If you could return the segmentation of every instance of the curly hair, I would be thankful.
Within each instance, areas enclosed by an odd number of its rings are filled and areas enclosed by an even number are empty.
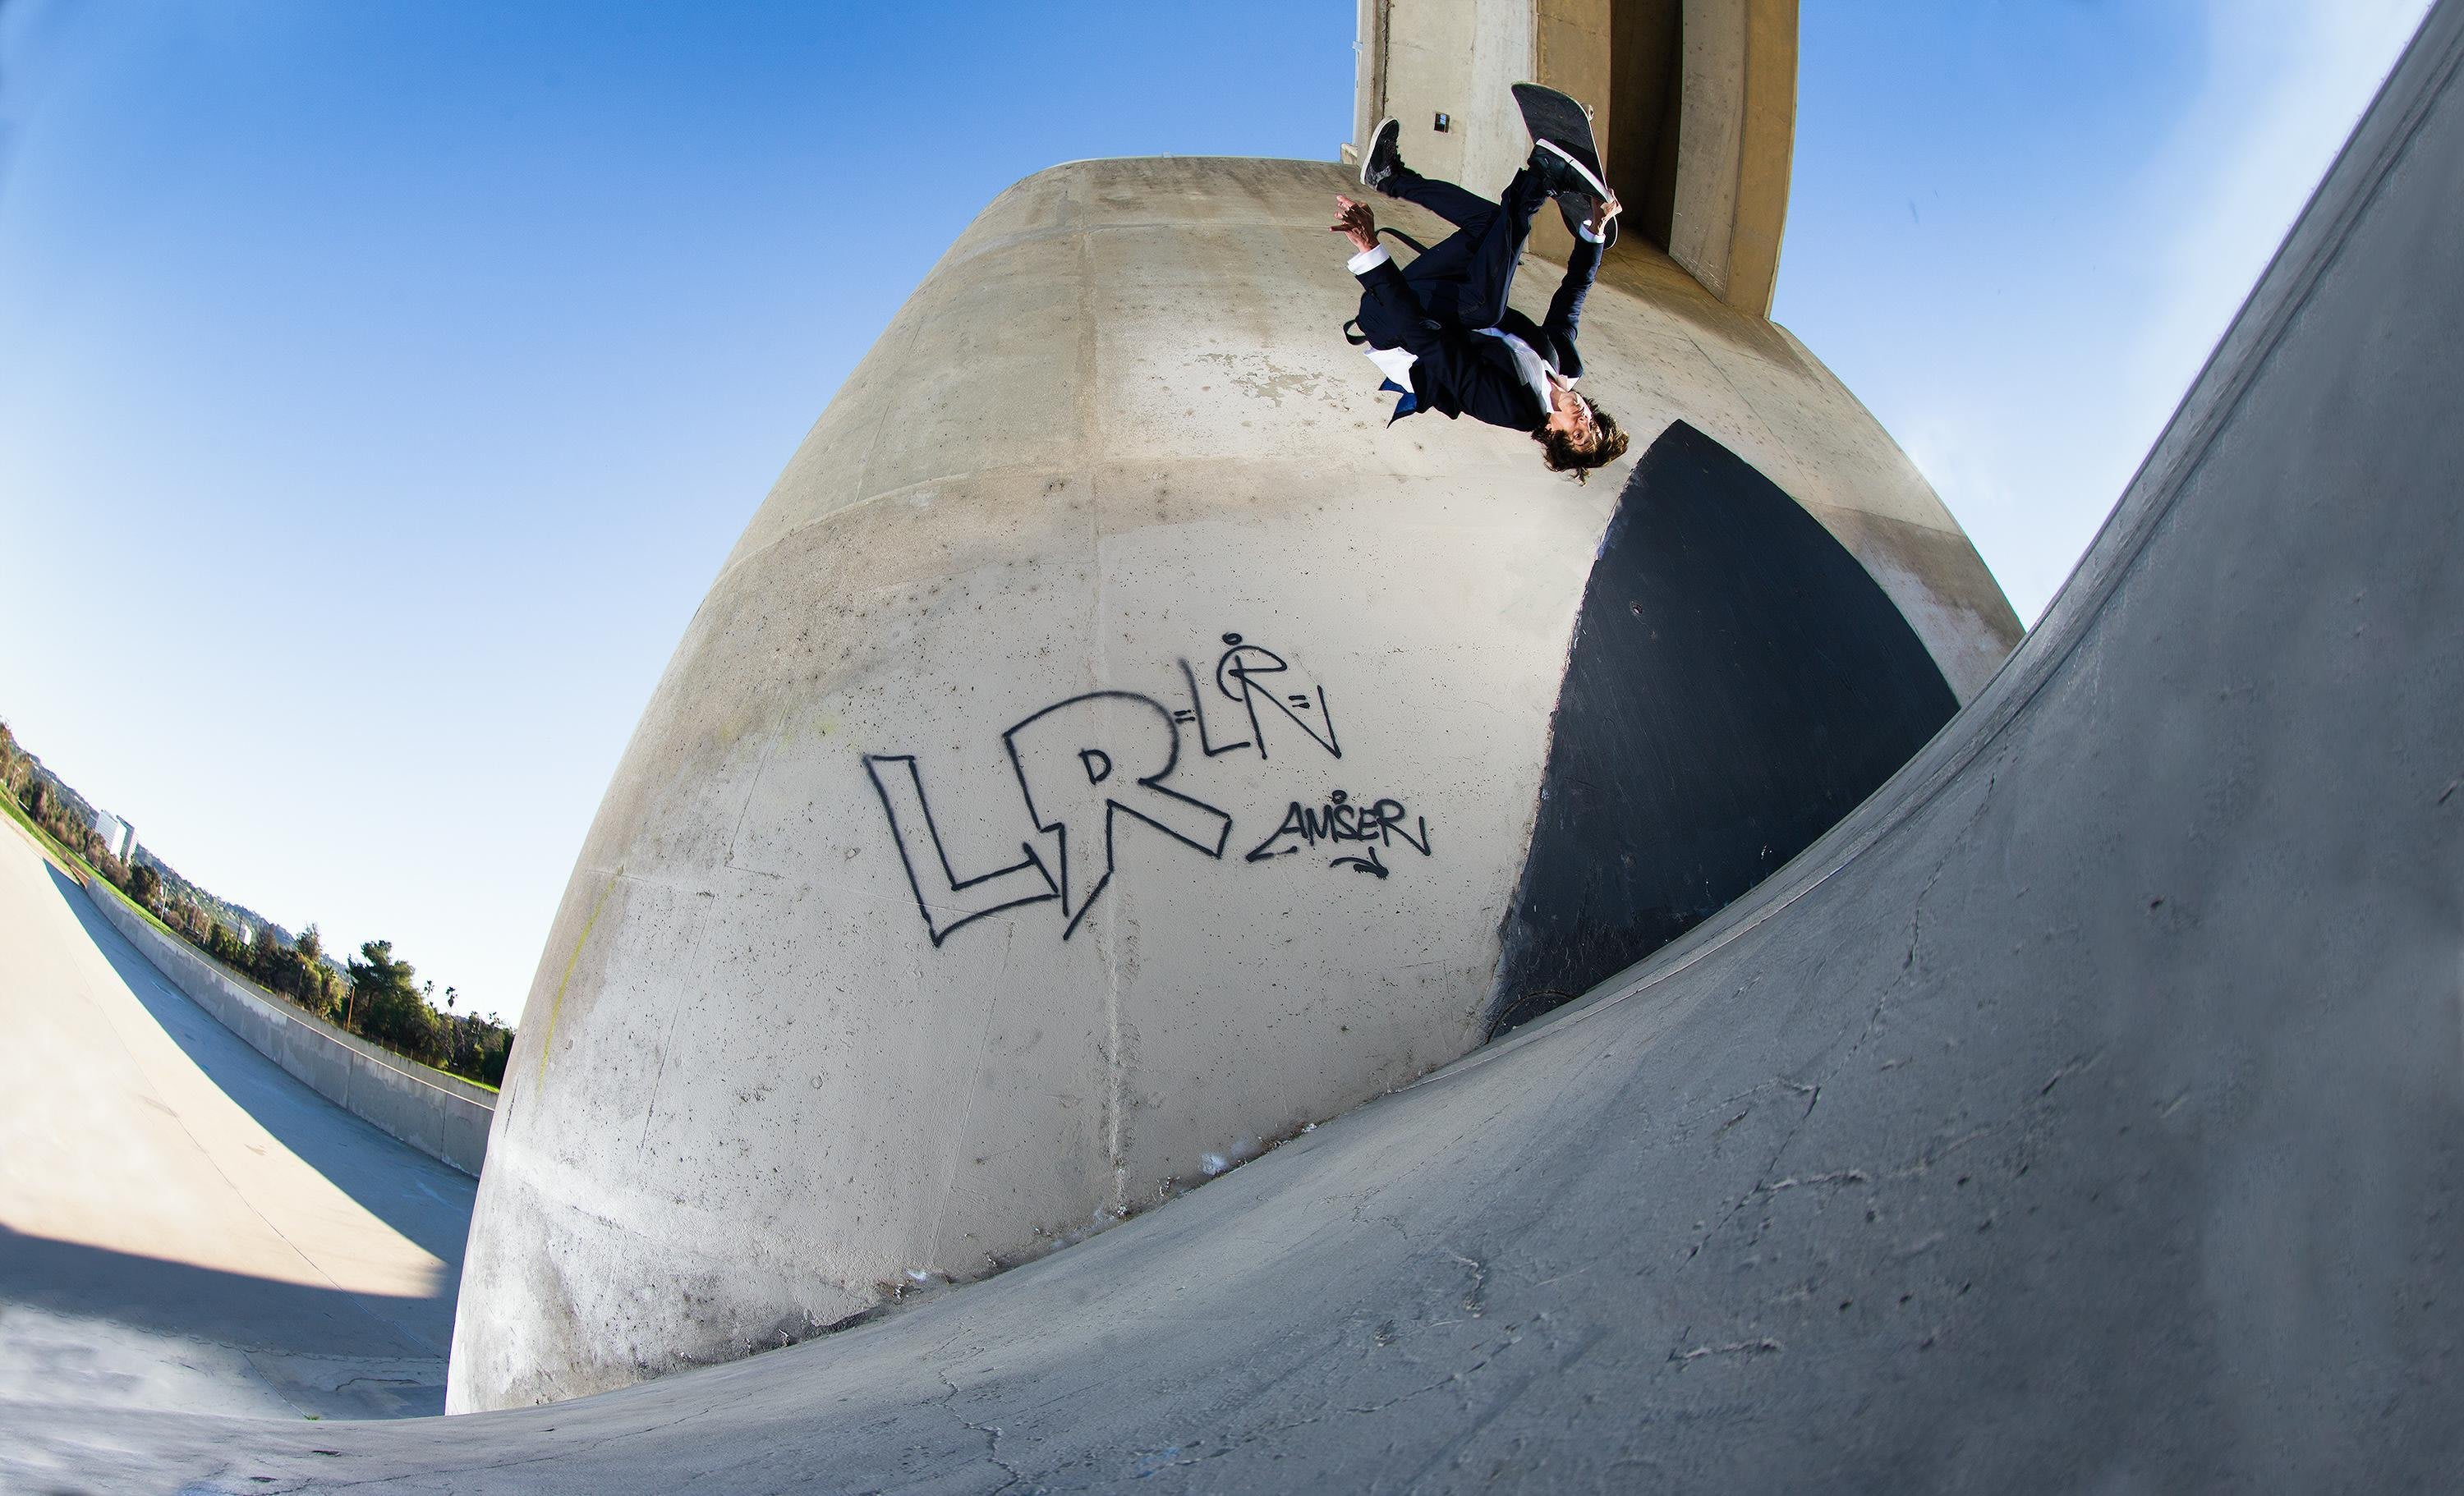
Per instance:
[[[1630,440],[1608,412],[1585,399],[1598,431],[1595,439],[1586,447],[1568,433],[1544,428],[1531,431],[1532,438],[1542,446],[1546,464],[1551,472],[1572,473],[1579,484],[1588,481],[1589,471],[1602,467],[1626,453]]]

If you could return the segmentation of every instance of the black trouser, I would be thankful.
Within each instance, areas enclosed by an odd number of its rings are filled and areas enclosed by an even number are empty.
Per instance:
[[[1389,195],[1416,204],[1455,225],[1458,230],[1400,269],[1430,319],[1469,332],[1496,325],[1504,317],[1512,281],[1537,211],[1549,199],[1536,172],[1527,165],[1509,182],[1500,202],[1493,203],[1455,184],[1428,179],[1407,169],[1398,170],[1382,190]],[[1358,324],[1377,347],[1401,346],[1400,331],[1383,326],[1385,312],[1364,296]]]

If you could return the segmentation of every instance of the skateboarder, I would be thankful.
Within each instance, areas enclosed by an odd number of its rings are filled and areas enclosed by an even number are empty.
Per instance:
[[[1387,376],[1384,387],[1400,391],[1394,420],[1430,408],[1531,433],[1551,471],[1586,474],[1625,453],[1629,440],[1611,418],[1573,387],[1583,371],[1575,341],[1581,310],[1619,206],[1614,193],[1568,150],[1543,138],[1497,203],[1410,170],[1399,155],[1397,121],[1389,119],[1375,131],[1360,172],[1364,186],[1422,207],[1456,225],[1456,231],[1399,269],[1379,242],[1370,209],[1339,195],[1335,231],[1358,250],[1347,266],[1363,285],[1355,340]],[[1571,194],[1590,206],[1561,284],[1540,324],[1507,305],[1507,294],[1536,211],[1557,194]]]

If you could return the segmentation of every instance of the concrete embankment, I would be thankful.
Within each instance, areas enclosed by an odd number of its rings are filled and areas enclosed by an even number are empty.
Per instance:
[[[0,822],[0,1430],[19,1427],[29,1404],[81,1408],[117,1420],[145,1410],[268,1422],[386,1419],[441,1412],[454,1306],[475,1180],[319,1095],[179,989],[15,822]],[[126,1488],[90,1471],[0,1471],[0,1491]]]
[[[99,913],[184,993],[237,1036],[321,1095],[401,1140],[475,1178],[484,1161],[495,1099],[486,1089],[413,1063],[251,990],[208,957],[152,924],[113,891],[88,884],[84,891]]]

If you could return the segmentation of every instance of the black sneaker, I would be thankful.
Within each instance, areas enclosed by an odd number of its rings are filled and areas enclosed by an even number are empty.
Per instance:
[[[1530,166],[1540,173],[1543,186],[1551,196],[1572,194],[1587,198],[1595,204],[1605,202],[1611,194],[1607,186],[1571,152],[1557,143],[1544,139],[1535,143],[1529,161]]]
[[[1386,193],[1390,182],[1406,169],[1399,153],[1399,121],[1391,117],[1382,121],[1372,134],[1368,149],[1364,154],[1360,174],[1361,185],[1371,189]]]

